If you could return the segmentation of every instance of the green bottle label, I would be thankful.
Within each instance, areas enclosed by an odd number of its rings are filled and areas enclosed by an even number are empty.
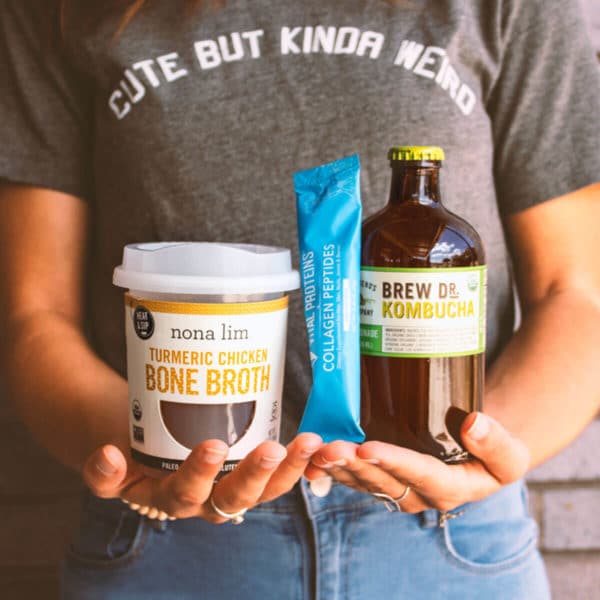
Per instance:
[[[361,353],[365,355],[397,357],[442,357],[472,355],[485,351],[486,266],[475,267],[418,269],[405,268],[401,269],[370,267],[361,267],[360,313],[361,325],[360,331]]]

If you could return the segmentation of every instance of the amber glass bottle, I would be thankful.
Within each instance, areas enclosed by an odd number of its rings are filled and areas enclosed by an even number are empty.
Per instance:
[[[447,462],[460,462],[469,457],[459,441],[459,425],[467,412],[481,409],[484,379],[485,318],[485,291],[486,273],[484,251],[478,234],[467,222],[446,209],[440,201],[439,172],[444,155],[440,147],[394,147],[389,152],[392,175],[389,203],[380,211],[364,221],[361,264],[361,423],[368,438],[385,441],[433,455]]]

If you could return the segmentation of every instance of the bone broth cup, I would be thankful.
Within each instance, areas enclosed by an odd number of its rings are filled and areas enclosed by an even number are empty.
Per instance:
[[[130,244],[124,248],[123,264],[114,270],[114,285],[128,289],[125,296],[127,359],[131,451],[133,458],[155,475],[177,470],[192,448],[204,440],[219,438],[231,447],[222,471],[229,471],[263,440],[279,440],[287,322],[288,292],[299,288],[299,275],[291,266],[291,255],[288,249],[255,245],[193,242]]]

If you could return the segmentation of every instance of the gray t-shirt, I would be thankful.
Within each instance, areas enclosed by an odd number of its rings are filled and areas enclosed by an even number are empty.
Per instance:
[[[122,291],[111,285],[112,272],[126,243],[161,240],[191,240],[252,242],[297,248],[293,172],[357,152],[361,156],[363,205],[367,216],[387,202],[389,179],[386,151],[392,144],[442,145],[447,157],[442,174],[442,195],[445,205],[471,223],[482,236],[489,264],[488,357],[493,360],[511,334],[514,318],[510,265],[501,218],[596,181],[600,172],[600,77],[575,0],[466,0],[386,2],[382,0],[274,2],[262,0],[229,0],[222,9],[202,11],[186,17],[183,0],[150,1],[118,38],[112,39],[120,17],[110,15],[93,27],[76,7],[68,18],[63,48],[55,47],[44,32],[48,21],[48,0],[1,0],[0,5],[0,132],[0,177],[75,193],[91,203],[93,228],[88,273],[88,309],[92,339],[99,355],[121,373],[125,372]],[[299,418],[310,384],[310,368],[298,293],[292,301],[285,397],[286,437]]]

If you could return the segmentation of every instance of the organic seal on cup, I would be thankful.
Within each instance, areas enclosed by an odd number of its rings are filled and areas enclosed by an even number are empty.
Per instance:
[[[165,471],[176,471],[194,446],[206,439],[221,438],[231,447],[223,470],[227,472],[263,440],[278,440],[284,370],[288,299],[285,292],[299,288],[299,275],[291,266],[291,254],[287,249],[255,245],[189,242],[129,244],[123,251],[123,264],[115,269],[113,283],[129,290],[125,295],[128,382],[129,386],[131,452],[134,459],[150,468]]]

